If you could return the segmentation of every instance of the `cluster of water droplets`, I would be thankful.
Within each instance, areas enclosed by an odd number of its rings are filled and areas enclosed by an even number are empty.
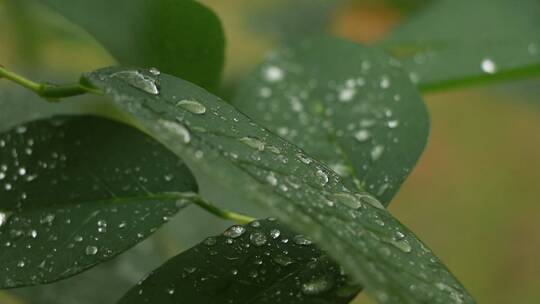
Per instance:
[[[120,167],[103,167],[78,163],[87,160],[86,153],[95,153],[96,142],[69,137],[68,133],[76,120],[57,118],[46,121],[40,121],[18,127],[0,135],[0,182],[11,185],[0,188],[0,246],[2,253],[0,260],[0,285],[4,287],[15,287],[21,284],[36,284],[48,282],[74,274],[94,264],[98,260],[107,259],[123,251],[153,232],[185,203],[175,204],[175,198],[168,201],[153,200],[150,206],[145,198],[123,200],[123,198],[144,197],[157,185],[171,185],[170,189],[177,189],[177,185],[172,187],[175,176],[169,173],[164,176],[150,176],[137,162],[156,158],[163,162],[162,172],[176,172],[181,166],[176,157],[155,142],[146,141],[148,155],[135,158],[136,162],[124,160],[118,162]],[[168,168],[167,163],[179,164]],[[80,124],[96,122],[91,119]],[[161,166],[155,163],[152,168]]]
[[[325,240],[324,247],[341,258],[344,267],[353,271],[363,269],[367,275],[374,276],[378,286],[386,286],[388,281],[394,279],[392,270],[388,273],[380,270],[386,264],[396,263],[405,265],[404,270],[426,280],[414,280],[417,289],[425,293],[434,283],[429,278],[452,277],[432,257],[431,253],[407,230],[387,213],[376,198],[366,193],[357,193],[344,186],[341,177],[324,165],[312,158],[305,152],[269,132],[219,99],[201,91],[190,89],[190,96],[177,96],[178,91],[167,87],[162,80],[161,94],[162,103],[158,105],[150,98],[129,100],[125,106],[132,114],[140,117],[170,148],[195,161],[200,160],[200,166],[229,188],[250,193],[255,200],[262,201],[268,209],[285,221],[308,231],[313,239]],[[368,83],[379,88],[370,102],[345,109],[354,114],[364,113],[365,120],[376,120],[372,127],[376,125],[390,132],[406,125],[404,121],[396,121],[393,109],[374,104],[387,94],[392,97],[393,103],[401,102],[393,89],[393,75],[383,74],[379,81]],[[299,115],[296,120],[309,132],[334,130],[336,135],[355,134],[358,130],[337,126],[342,120],[326,123],[334,108],[323,106],[332,100],[345,107],[349,104],[336,101],[336,94],[319,96],[307,91],[301,99],[315,98],[310,110],[323,115]],[[367,163],[378,162],[391,148],[391,144],[372,137],[366,157]],[[290,137],[294,129],[287,123],[287,132],[281,129],[286,126],[278,126],[277,132],[299,146],[316,150],[319,146],[295,137]],[[268,235],[250,233],[244,248],[265,248],[271,239]],[[189,144],[182,140],[182,132],[161,122],[155,127],[155,120],[148,119],[157,116],[168,123],[179,123],[191,134]],[[283,74],[275,73],[268,85],[281,83],[293,76],[290,71],[296,67],[279,65]],[[235,244],[235,238],[242,238],[248,229],[243,229],[238,226],[227,232],[225,242]],[[204,113],[196,113],[177,103],[182,100],[195,101],[205,108]],[[358,258],[359,251],[367,259],[378,262],[366,266]],[[277,103],[270,102],[267,111],[268,117],[274,118],[272,105]],[[261,276],[260,272],[252,271],[248,274],[253,279]],[[308,124],[303,120],[319,119],[320,123]],[[369,128],[370,122],[359,120],[363,127]],[[209,164],[213,166],[224,166],[227,170],[211,168]],[[121,105],[125,102],[120,96],[117,100]],[[318,87],[315,81],[307,86]],[[231,273],[241,274],[241,270],[237,269]],[[199,282],[211,280],[201,277]],[[206,240],[211,247],[214,241]],[[281,236],[282,242],[290,240]],[[388,177],[383,177],[384,182],[388,182]],[[303,105],[304,112],[309,107]],[[214,255],[220,255],[216,249]]]
[[[244,298],[248,293],[263,294],[267,300],[273,299],[277,302],[291,302],[286,299],[301,299],[305,297],[316,296],[331,298],[348,298],[355,294],[358,288],[352,289],[341,268],[313,245],[311,240],[305,236],[295,233],[277,223],[273,218],[265,220],[255,221],[246,226],[236,225],[229,228],[220,236],[207,238],[202,244],[190,250],[199,257],[196,261],[181,256],[172,260],[168,266],[183,269],[181,276],[175,277],[175,281],[165,281],[167,277],[160,278],[160,268],[146,278],[131,292],[134,296],[151,301],[158,298],[160,293],[172,296],[176,295],[185,297],[192,293],[200,293],[199,299],[215,296],[226,303],[239,303],[239,299],[233,295],[241,292]],[[216,284],[227,284],[230,292],[224,294],[208,295],[209,287]],[[162,290],[154,287],[164,286]]]

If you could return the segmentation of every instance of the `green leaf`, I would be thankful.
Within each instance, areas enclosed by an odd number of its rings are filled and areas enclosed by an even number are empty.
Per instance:
[[[260,205],[293,229],[311,237],[375,298],[388,303],[474,303],[472,299],[459,283],[425,245],[418,240],[415,235],[390,215],[375,198],[366,193],[353,192],[344,185],[340,177],[322,163],[312,158],[300,149],[257,124],[230,105],[195,85],[166,74],[155,77],[147,70],[127,70],[123,68],[107,68],[84,75],[81,81],[86,84],[93,85],[111,97],[118,106],[129,114],[147,131],[188,162],[192,168],[212,178],[214,183],[226,191],[236,194],[243,199]],[[158,83],[160,90],[156,95],[154,88]]]
[[[403,61],[404,66],[410,71],[411,78],[417,81],[422,90],[434,90],[489,81],[523,77],[533,75],[540,75],[540,36],[537,31],[540,26],[540,3],[536,0],[523,0],[517,5],[513,0],[441,0],[434,3],[400,27],[388,38],[379,45]]]
[[[323,161],[342,177],[349,186],[367,190],[388,205],[400,186],[416,163],[425,147],[429,131],[429,117],[425,106],[416,88],[394,61],[381,52],[350,42],[334,38],[318,38],[274,52],[267,61],[255,70],[241,86],[233,104],[243,112],[263,125],[306,151],[319,160]]]
[[[359,288],[349,285],[339,266],[313,245],[309,239],[294,232],[273,220],[269,220],[255,221],[248,225],[242,226],[236,225],[231,227],[221,235],[208,238],[203,242],[171,259],[130,290],[118,303],[150,303],[291,303],[349,303]]]
[[[0,242],[2,249],[0,256],[0,288],[9,288],[47,283],[71,276],[121,253],[147,237],[186,204],[171,192],[198,190],[195,181],[189,170],[176,156],[142,133],[130,127],[112,121],[90,116],[59,116],[50,119],[37,121],[22,125],[0,135]]]
[[[44,0],[43,2],[86,30],[93,36],[123,65],[155,67],[162,71],[181,77],[210,90],[217,90],[224,62],[224,52],[225,38],[219,19],[212,11],[195,1],[189,0],[117,0],[113,1],[105,0],[88,1],[84,0]]]

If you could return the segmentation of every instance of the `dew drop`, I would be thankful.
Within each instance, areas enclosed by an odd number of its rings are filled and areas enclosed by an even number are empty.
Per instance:
[[[254,137],[247,136],[239,139],[239,141],[254,149],[256,149],[260,151],[263,151],[265,148],[265,143],[262,141]]]
[[[387,124],[389,128],[395,128],[399,126],[399,121],[397,120],[391,120],[390,122],[389,120]]]
[[[356,94],[356,89],[351,87],[347,87],[349,88],[345,88],[339,91],[339,94],[338,99],[342,102],[347,102],[353,99]]]
[[[113,77],[116,77],[121,79],[130,85],[145,92],[154,95],[159,95],[159,90],[157,86],[156,81],[150,77],[144,75],[137,71],[121,71],[116,73],[112,74]]]
[[[233,238],[237,238],[244,234],[245,232],[245,228],[242,226],[238,225],[234,225],[227,229],[223,234],[226,237]]]
[[[353,194],[345,192],[340,192],[342,193],[337,193],[333,194],[333,200],[334,200],[347,206],[353,209],[357,209],[361,207],[362,205],[361,201],[354,196]]]
[[[250,242],[257,246],[261,246],[265,245],[267,241],[267,237],[266,236],[263,232],[262,232],[259,231],[255,232],[250,235]]]
[[[363,142],[367,141],[370,137],[370,132],[367,130],[363,129],[358,131],[354,134],[354,136],[358,142]]]
[[[316,176],[320,184],[323,186],[327,184],[329,180],[328,175],[323,171],[319,169],[315,172],[315,176]]]
[[[301,285],[302,292],[307,295],[317,295],[327,291],[333,286],[332,281],[325,277],[319,277],[321,278],[316,278],[305,283]]]
[[[191,135],[187,129],[187,128],[182,125],[178,123],[167,120],[161,119],[160,118],[159,122],[163,127],[171,132],[176,134],[179,135],[182,140],[184,144],[188,144],[191,140]]]
[[[276,66],[269,66],[264,69],[263,74],[264,79],[269,82],[276,82],[282,80],[284,77],[284,73],[282,69]]]
[[[312,241],[310,239],[303,235],[295,235],[293,239],[294,243],[298,245],[311,245],[312,243]]]
[[[279,254],[277,254],[277,255],[273,257],[273,261],[278,264],[282,266],[287,266],[293,263],[293,260],[289,257],[285,255]]]
[[[304,154],[302,153],[297,153],[296,156],[301,162],[305,164],[309,164],[313,162],[313,160],[308,157]]]
[[[270,173],[266,178],[266,180],[270,185],[275,186],[278,184],[278,180],[277,179],[273,173]]]
[[[215,237],[209,237],[205,239],[204,244],[207,246],[211,246],[215,245],[217,241]]]
[[[161,73],[157,68],[153,67],[149,69],[149,71],[152,75],[157,76],[159,76]]]
[[[0,209],[0,228],[5,225],[8,221],[10,216],[11,216],[11,212],[1,211]]]
[[[496,73],[497,69],[496,65],[494,61],[488,58],[487,58],[482,61],[481,66],[482,69],[485,73],[492,74]]]
[[[95,246],[87,246],[85,250],[86,255],[93,255],[97,254],[98,250],[99,249]]]
[[[272,229],[270,232],[270,235],[272,239],[278,239],[281,234],[280,230],[276,229]]]
[[[380,87],[383,89],[385,89],[389,88],[391,83],[389,78],[387,76],[383,76],[381,79],[380,83]]]
[[[384,146],[380,145],[375,145],[377,146],[374,146],[370,153],[371,157],[371,158],[373,161],[377,161],[382,155],[384,151]]]
[[[185,99],[178,102],[177,105],[186,110],[192,113],[197,114],[204,114],[206,111],[206,107],[198,101]]]
[[[374,197],[370,195],[364,194],[362,194],[358,197],[361,202],[369,204],[372,206],[377,208],[383,210],[385,209],[383,205]]]
[[[169,295],[173,295],[175,293],[175,289],[173,288],[169,288],[168,290],[167,288],[167,292]]]

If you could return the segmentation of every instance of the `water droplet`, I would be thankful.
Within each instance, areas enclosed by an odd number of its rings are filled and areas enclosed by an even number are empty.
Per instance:
[[[399,121],[397,120],[391,120],[390,122],[389,120],[387,124],[389,128],[394,128],[398,127],[399,123]]]
[[[492,74],[496,73],[497,69],[496,65],[494,61],[488,58],[487,58],[482,61],[481,66],[482,69],[485,73]]]
[[[21,268],[25,267],[26,263],[22,260],[21,260],[17,263],[17,267]]]
[[[312,243],[312,241],[310,239],[303,235],[296,235],[295,237],[294,235],[293,241],[298,245],[311,245]]]
[[[255,220],[254,222],[253,220],[250,224],[251,227],[258,228],[262,225],[261,224],[259,221]]]
[[[85,250],[86,255],[93,255],[97,254],[98,250],[99,249],[95,246],[87,246]]]
[[[273,173],[270,173],[266,178],[266,180],[270,185],[275,186],[278,184],[278,180],[277,179]]]
[[[262,141],[254,137],[247,136],[239,139],[239,141],[254,149],[256,149],[260,151],[263,151],[265,148],[265,143]]]
[[[370,132],[367,130],[363,129],[358,131],[354,134],[354,136],[359,142],[363,142],[367,141],[370,137]]]
[[[362,206],[362,202],[353,195],[353,194],[345,192],[340,192],[342,193],[336,193],[332,195],[334,199],[332,199],[347,206],[353,209],[357,209],[361,207]]]
[[[205,239],[204,244],[207,246],[211,246],[215,245],[217,241],[215,237],[209,237]]]
[[[121,79],[130,85],[145,92],[154,95],[159,95],[159,90],[156,83],[154,79],[145,75],[144,75],[137,71],[121,71],[116,73],[112,74],[113,77],[116,77]]]
[[[167,292],[169,295],[173,295],[175,293],[175,289],[173,288],[169,288],[168,287]]]
[[[182,140],[184,144],[188,144],[191,140],[191,135],[187,129],[182,125],[178,123],[167,120],[161,119],[160,118],[159,122],[162,126],[171,132],[176,134],[179,135]]]
[[[43,224],[50,224],[54,221],[55,217],[55,215],[53,214],[48,214],[46,215],[40,219],[40,223]]]
[[[204,114],[206,111],[206,107],[198,101],[185,99],[178,102],[177,105],[186,110],[192,113],[197,114]]]
[[[352,87],[348,87],[339,91],[339,94],[338,99],[343,102],[347,102],[353,99],[356,94],[356,89]]]
[[[5,225],[8,221],[12,213],[11,212],[1,211],[0,212],[0,228]]]
[[[278,264],[282,266],[287,266],[293,263],[293,260],[289,257],[285,255],[280,254],[276,254],[278,255],[274,256],[273,261]]]
[[[245,230],[246,229],[242,226],[238,225],[234,225],[227,229],[223,234],[226,237],[233,238],[237,238],[244,234]]]
[[[383,210],[385,209],[383,205],[374,197],[370,195],[364,194],[362,194],[358,197],[361,202],[369,204],[372,206],[377,208]]]
[[[316,171],[315,175],[318,179],[318,180],[322,186],[323,184],[323,186],[327,184],[329,180],[328,175],[323,171],[319,169],[319,170]]]
[[[316,278],[305,283],[301,285],[302,292],[307,295],[317,295],[327,291],[331,288],[333,284],[332,281],[325,277],[319,277],[321,278]]]
[[[276,82],[282,80],[284,77],[284,73],[282,69],[276,66],[269,66],[264,69],[263,74],[264,79],[270,82]]]
[[[373,161],[377,161],[382,155],[384,151],[385,147],[381,145],[377,145],[375,146],[374,146],[370,153],[371,157],[371,158]]]
[[[391,240],[393,241],[389,242],[397,248],[406,253],[408,253],[412,251],[412,248],[410,244],[404,239],[402,240]]]
[[[272,239],[276,239],[279,238],[279,237],[281,233],[278,229],[273,229],[270,231],[270,235]]]
[[[391,83],[389,78],[387,76],[383,76],[381,79],[380,83],[380,87],[383,89],[385,89],[389,88]]]
[[[262,232],[258,231],[253,233],[250,235],[250,240],[254,245],[259,246],[263,246],[267,241],[266,235]]]
[[[157,76],[159,76],[161,73],[157,68],[153,67],[149,69],[149,71],[152,75]]]
[[[314,161],[302,153],[297,153],[296,156],[301,162],[305,164],[309,164],[313,162]]]

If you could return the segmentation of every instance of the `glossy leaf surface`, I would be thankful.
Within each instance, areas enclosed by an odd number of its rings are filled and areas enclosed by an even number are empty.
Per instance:
[[[329,166],[351,186],[367,190],[387,205],[395,194],[416,163],[426,144],[430,126],[428,113],[420,95],[402,70],[396,66],[397,62],[381,52],[350,42],[333,38],[318,38],[274,52],[267,61],[257,68],[241,86],[233,104],[245,113],[275,133],[292,142]]]
[[[111,97],[118,106],[129,114],[147,131],[197,169],[205,173],[226,190],[235,193],[267,210],[293,229],[312,238],[376,299],[384,303],[408,303],[429,302],[452,303],[456,302],[473,303],[472,299],[459,283],[425,245],[410,231],[389,214],[377,199],[365,192],[360,193],[347,188],[340,177],[322,163],[312,158],[302,150],[257,124],[230,105],[193,84],[165,74],[155,77],[149,71],[118,68],[107,68],[83,75],[82,82],[93,85]]]
[[[0,287],[6,288],[47,283],[71,276],[121,253],[147,237],[188,202],[179,200],[173,192],[196,191],[197,187],[193,176],[181,160],[154,140],[133,128],[106,119],[89,116],[58,116],[53,118],[30,122],[0,134],[0,243],[2,247],[0,254]]]

